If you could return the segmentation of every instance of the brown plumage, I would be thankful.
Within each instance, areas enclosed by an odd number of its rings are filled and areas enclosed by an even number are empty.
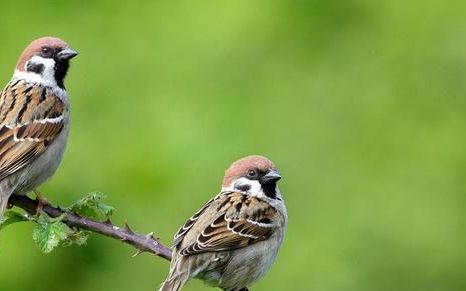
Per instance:
[[[181,227],[175,236],[173,255],[169,274],[159,291],[177,291],[191,278],[198,278],[226,290],[232,291],[247,290],[247,286],[261,277],[267,270],[273,261],[283,238],[287,218],[284,204],[278,189],[275,185],[280,177],[271,161],[261,156],[250,156],[236,162],[226,171],[223,186],[223,191],[210,200]],[[261,189],[266,186],[273,186],[276,192],[271,199]],[[235,185],[244,189],[244,183],[251,183],[251,187],[247,190],[237,190]],[[261,187],[257,188],[258,183],[262,183]]]
[[[42,37],[31,42],[25,49],[18,60],[16,67],[16,70],[21,71],[25,71],[25,65],[28,60],[35,55],[39,54],[41,52],[42,48],[46,46],[58,50],[68,47],[68,44],[59,38],[47,36],[48,37]]]
[[[277,211],[267,203],[254,197],[248,197],[248,195],[236,192],[224,192],[217,196],[209,205],[218,214],[211,217],[212,222],[206,226],[197,236],[195,242],[186,242],[180,241],[177,246],[180,250],[180,254],[186,256],[212,251],[221,251],[244,247],[262,240],[269,238],[273,230],[270,224],[271,220],[277,215]],[[193,225],[189,226],[185,225],[183,229],[184,234],[189,231]],[[191,218],[189,222],[194,218]]]
[[[61,160],[66,144],[69,127],[69,104],[63,82],[69,66],[69,60],[78,54],[63,41],[53,37],[44,37],[34,41],[24,50],[19,59],[13,77],[0,94],[0,222],[10,194],[14,192],[18,194],[25,194],[35,188],[49,178],[55,171]]]
[[[227,188],[232,182],[236,178],[246,174],[249,169],[263,169],[264,171],[267,169],[272,169],[276,170],[276,168],[272,161],[262,156],[258,155],[252,155],[245,157],[236,161],[226,170],[222,185]]]
[[[23,80],[19,80],[8,85],[2,93],[0,99],[0,180],[20,170],[32,160],[36,157],[44,152],[58,134],[62,131],[64,124],[63,114],[67,109],[64,103],[58,97],[51,94],[46,88],[29,84]],[[47,120],[56,120],[56,122],[47,122]]]

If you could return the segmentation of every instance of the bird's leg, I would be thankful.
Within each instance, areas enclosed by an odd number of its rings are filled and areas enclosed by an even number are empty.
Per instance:
[[[249,291],[247,287],[245,287],[239,290],[240,291]]]
[[[38,216],[39,216],[44,206],[50,205],[50,204],[46,198],[45,198],[41,192],[35,189],[33,191],[36,195],[36,200],[38,203],[36,208],[36,212],[35,215]]]

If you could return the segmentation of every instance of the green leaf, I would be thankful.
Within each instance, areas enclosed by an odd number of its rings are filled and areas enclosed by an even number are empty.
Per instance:
[[[90,234],[90,231],[74,230],[74,232],[68,236],[67,240],[64,243],[65,246],[69,246],[70,245],[75,244],[79,246],[85,245]]]
[[[64,217],[54,218],[50,218],[46,213],[42,213],[37,220],[37,226],[33,232],[33,238],[40,248],[43,253],[49,253],[55,248],[67,240],[69,236],[73,233],[73,230],[61,221]]]
[[[27,216],[26,214],[22,214],[14,211],[6,211],[2,220],[0,223],[0,230],[6,226],[11,224],[19,222],[28,221],[30,220]]]
[[[71,211],[76,213],[81,216],[91,218],[97,220],[106,220],[112,215],[115,210],[114,208],[101,202],[106,197],[104,193],[94,192],[96,193],[91,193],[82,198],[76,202],[68,208]]]

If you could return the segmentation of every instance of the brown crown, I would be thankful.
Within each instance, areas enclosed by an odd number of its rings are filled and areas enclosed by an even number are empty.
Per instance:
[[[265,157],[257,155],[253,155],[242,158],[236,161],[226,170],[222,185],[225,187],[229,186],[234,180],[242,176],[247,175],[248,171],[252,169],[256,169],[260,170],[265,171],[273,169],[276,170],[275,166],[270,160]]]
[[[21,55],[19,59],[17,64],[16,69],[20,71],[24,71],[25,65],[28,60],[35,55],[40,54],[42,47],[47,46],[51,47],[56,49],[59,48],[63,49],[68,47],[67,43],[60,39],[55,37],[43,37],[35,40],[27,46]]]

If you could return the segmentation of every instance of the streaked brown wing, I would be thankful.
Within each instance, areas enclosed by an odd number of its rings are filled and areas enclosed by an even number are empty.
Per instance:
[[[0,102],[0,180],[16,172],[21,169],[45,151],[50,144],[62,130],[64,126],[64,121],[63,114],[66,109],[65,104],[57,97],[48,93],[46,88],[35,85],[35,87],[22,81],[11,81],[1,93]]]
[[[275,229],[274,219],[277,214],[276,210],[268,204],[256,198],[239,193],[229,193],[218,206],[218,215],[212,223],[208,224],[198,236],[196,242],[192,243],[181,250],[180,254],[186,256],[205,252],[229,250],[244,247],[269,238]]]
[[[174,238],[173,246],[175,246],[175,247],[179,245],[183,239],[185,234],[190,230],[199,217],[204,211],[210,205],[214,199],[210,199],[209,201],[204,204],[202,208],[197,211],[192,217],[187,220],[185,224],[181,227],[175,235]]]

